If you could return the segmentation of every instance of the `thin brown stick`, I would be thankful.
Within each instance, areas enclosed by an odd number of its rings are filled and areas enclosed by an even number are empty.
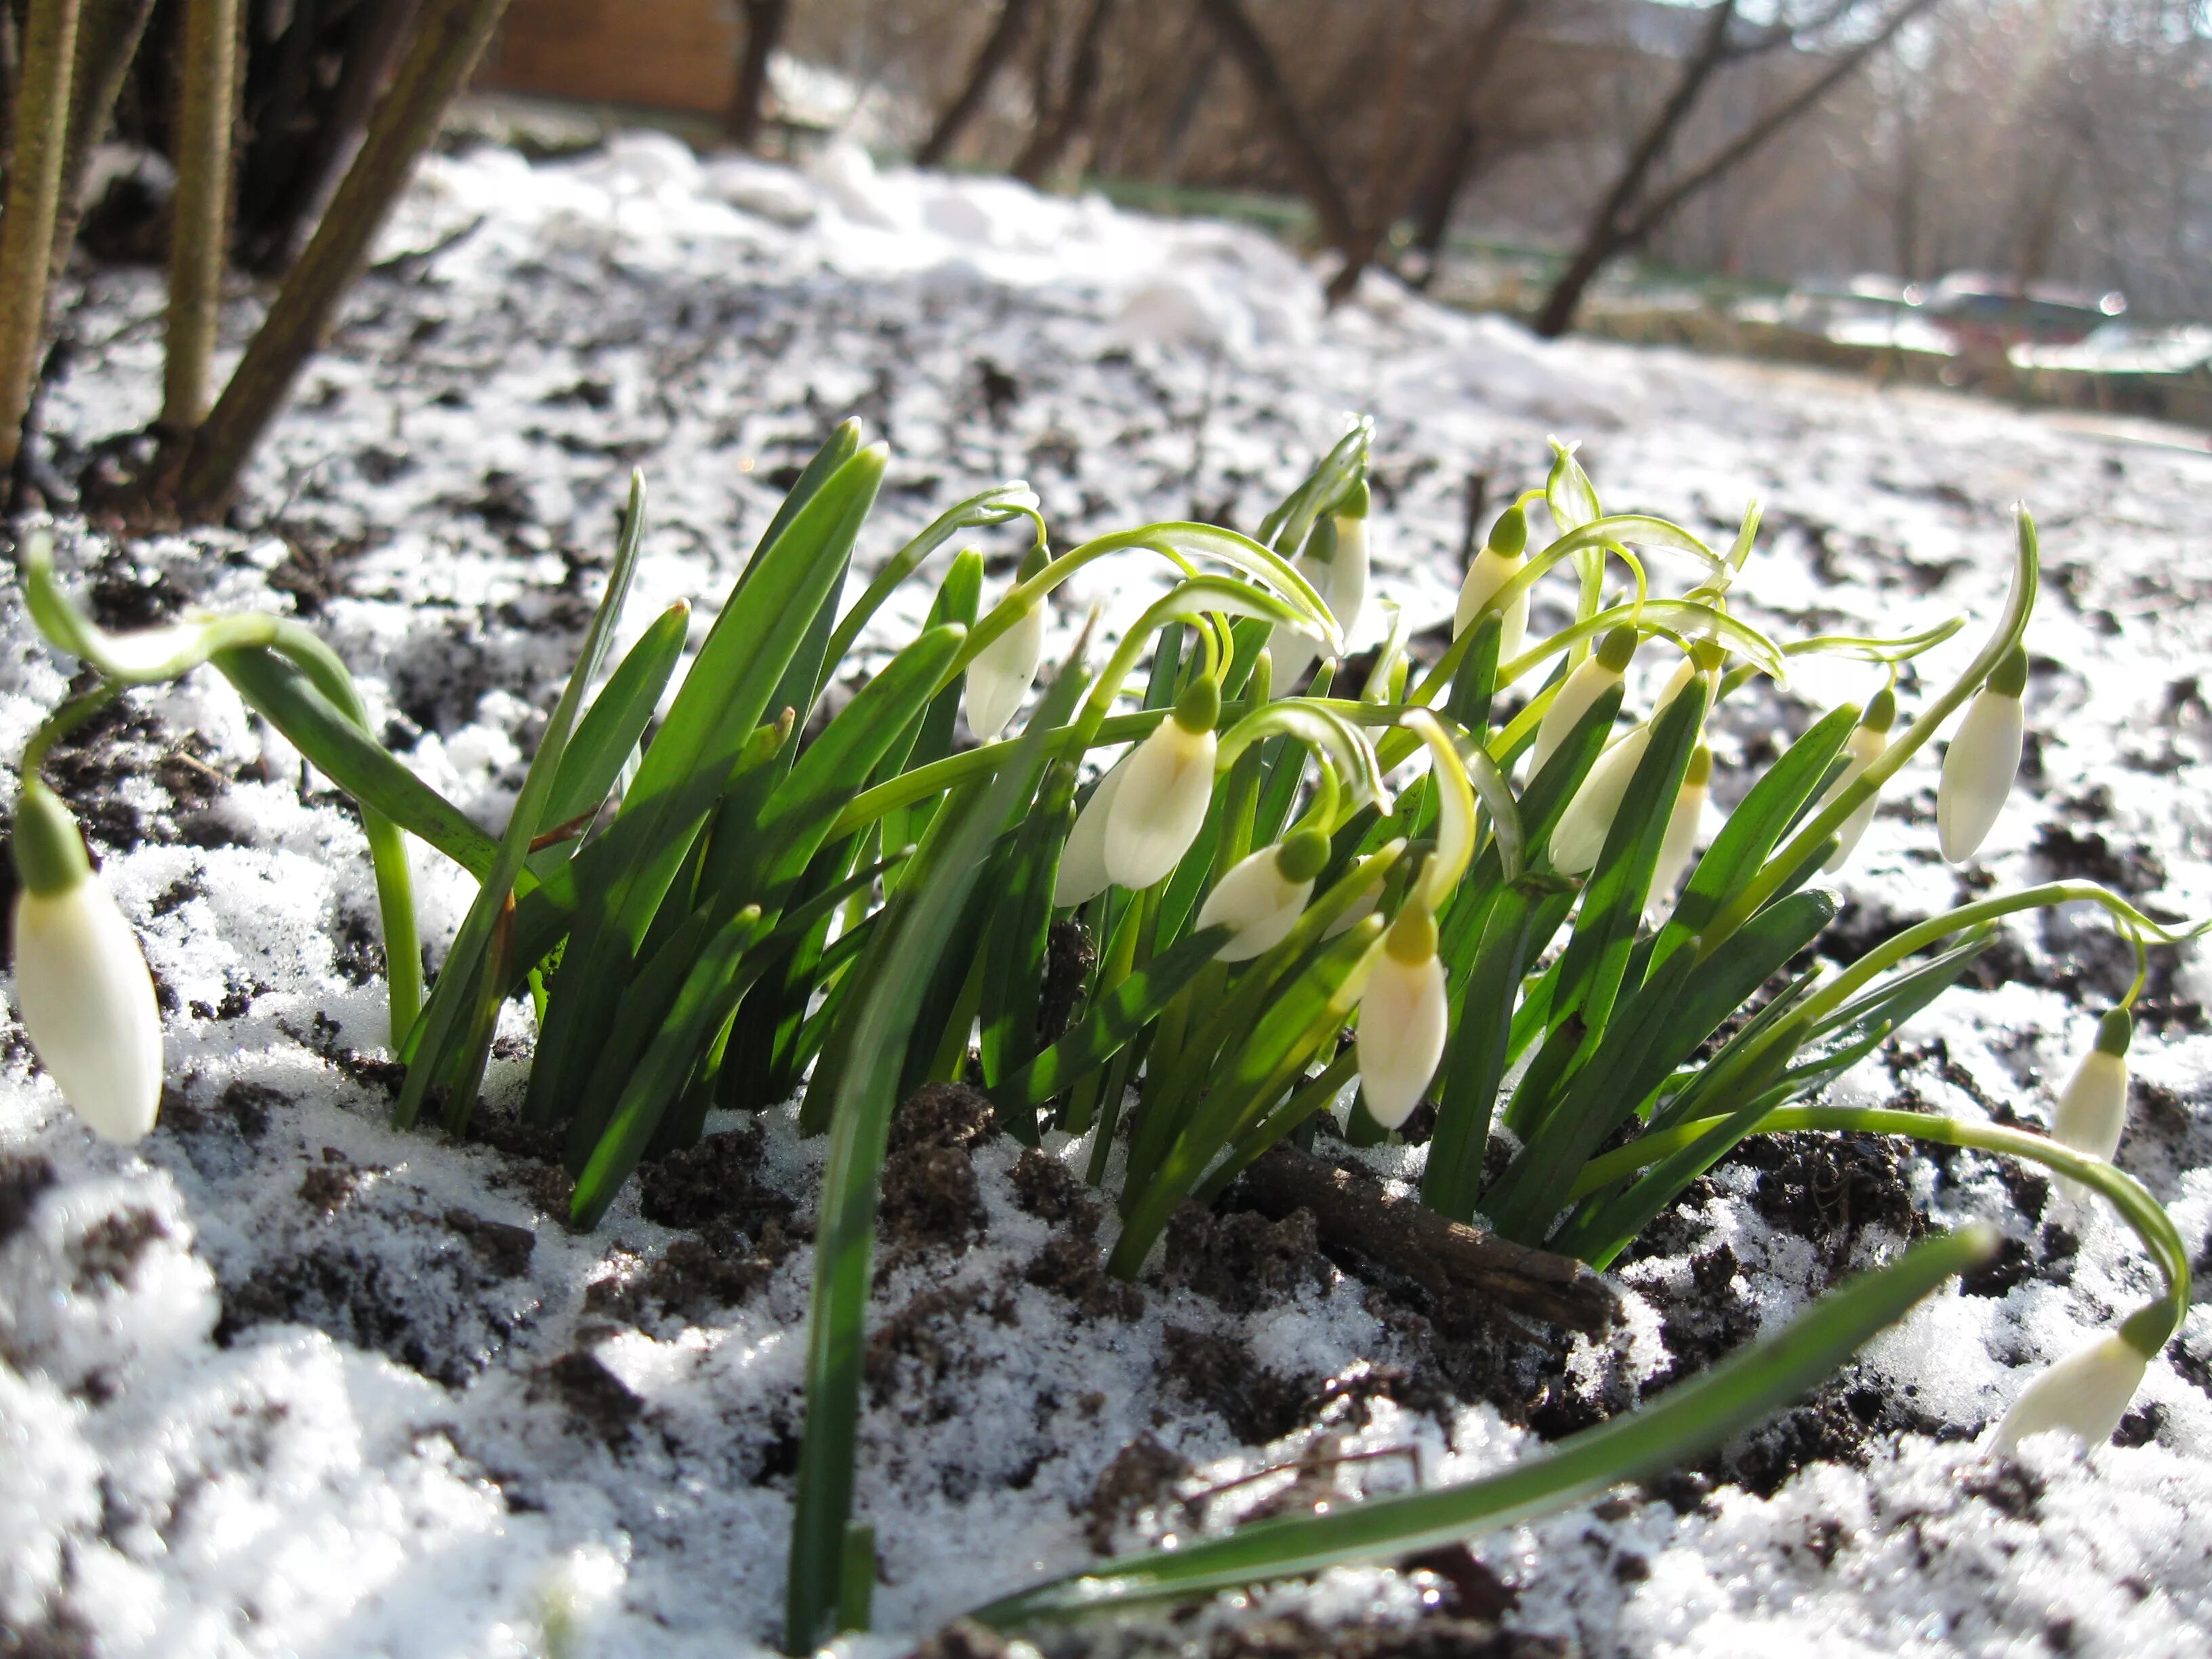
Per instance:
[[[441,0],[427,11],[392,86],[378,106],[362,144],[307,248],[293,268],[228,384],[195,437],[179,479],[175,498],[181,514],[200,521],[212,516],[234,490],[247,459],[283,404],[306,360],[327,336],[346,291],[362,265],[374,237],[434,136],[453,94],[465,83],[505,9],[506,0]]]
[[[1576,1331],[1597,1334],[1618,1320],[1618,1300],[1601,1278],[1577,1259],[1514,1243],[1444,1217],[1411,1197],[1393,1197],[1370,1176],[1325,1162],[1280,1142],[1253,1163],[1230,1190],[1229,1200],[1278,1219],[1301,1207],[1312,1212],[1321,1237],[1407,1276],[1442,1302],[1480,1297]]]
[[[33,0],[25,28],[5,212],[0,218],[0,474],[13,473],[46,326],[48,270],[66,136],[79,0]]]
[[[186,439],[206,416],[212,395],[212,364],[226,251],[237,80],[238,0],[187,0],[179,58],[179,113],[173,143],[178,178],[171,225],[161,430],[173,441]]]

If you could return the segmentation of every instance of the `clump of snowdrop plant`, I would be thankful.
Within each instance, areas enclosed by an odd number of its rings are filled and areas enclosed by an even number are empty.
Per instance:
[[[826,1136],[785,1640],[795,1652],[865,1620],[872,1534],[853,1510],[860,1370],[878,1175],[894,1105],[919,1085],[979,1075],[1006,1131],[1024,1142],[1087,1137],[1089,1176],[1119,1211],[1108,1267],[1138,1274],[1178,1204],[1212,1199],[1255,1160],[1334,1118],[1371,1139],[1433,1108],[1420,1194],[1437,1212],[1602,1267],[1746,1136],[1802,1129],[1904,1135],[2037,1161],[2118,1209],[2163,1272],[2163,1295],[2024,1392],[1996,1443],[2052,1427],[2104,1437],[2188,1303],[2188,1256],[2162,1208],[2109,1161],[2124,1127],[2129,994],[2063,1098],[2051,1136],[1918,1112],[1818,1105],[1819,1092],[1954,982],[2009,914],[2075,900],[2100,904],[2136,948],[2185,936],[2082,882],[1992,895],[1903,929],[1847,965],[1787,975],[1841,905],[1814,877],[1849,860],[1887,781],[1959,714],[1938,797],[1942,852],[1970,859],[2002,809],[2020,757],[2037,542],[2023,514],[2010,592],[1984,645],[1941,678],[1901,732],[1898,666],[1948,642],[1962,620],[1906,637],[1773,640],[1731,606],[1757,541],[1755,506],[1725,550],[1663,518],[1607,511],[1570,448],[1498,518],[1466,576],[1447,650],[1416,662],[1395,606],[1357,691],[1340,687],[1349,632],[1368,607],[1369,427],[1362,421],[1251,533],[1185,521],[1147,525],[1054,550],[1034,495],[1014,483],[970,497],[888,556],[862,540],[885,460],[848,422],[806,467],[694,653],[680,604],[612,656],[644,515],[635,484],[605,594],[502,834],[483,832],[376,744],[342,665],[297,623],[266,616],[198,618],[135,638],[102,635],[67,600],[42,544],[26,550],[27,592],[48,638],[98,670],[101,697],[210,665],[361,805],[383,898],[402,1123],[467,1124],[501,1006],[527,997],[539,1031],[523,1115],[566,1135],[575,1226],[592,1226],[641,1159],[696,1140],[712,1112],[799,1101],[802,1131]],[[1967,1229],[1850,1284],[1771,1342],[1501,1478],[1256,1527],[1012,1595],[979,1613],[1005,1624],[1395,1554],[1663,1467],[1805,1389],[1992,1242]],[[158,1093],[158,1041],[143,966],[37,771],[28,755],[16,829],[24,970],[43,962],[72,1006],[18,975],[30,1036],[73,1105],[103,1134],[143,1133]],[[1715,705],[1813,652],[1867,662],[1870,701],[1818,714],[1771,764],[1729,780],[1734,807],[1710,835]],[[890,593],[963,537],[1027,534],[1014,581],[987,605],[978,550],[943,562],[928,615],[818,726],[811,718]],[[1054,670],[1043,667],[1052,592],[1077,571],[1111,557],[1154,595],[1093,667],[1093,624]],[[404,836],[465,867],[480,890],[422,1003]],[[1042,996],[1050,940],[1072,923],[1097,947],[1073,1019],[1049,1026]],[[1688,574],[1679,593],[1655,590],[1647,558]],[[1628,673],[1638,663],[1662,688],[1639,707]],[[1532,635],[1539,587],[1561,627]]]

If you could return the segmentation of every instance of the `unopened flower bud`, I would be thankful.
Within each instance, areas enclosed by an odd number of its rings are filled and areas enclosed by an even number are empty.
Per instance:
[[[1973,857],[2000,815],[2018,772],[2026,735],[2022,697],[2028,672],[2025,650],[2017,647],[2000,664],[1972,700],[1945,757],[1937,799],[1939,840],[1943,857],[1955,864]]]
[[[1650,725],[1638,725],[1599,757],[1552,831],[1548,848],[1553,868],[1564,875],[1582,875],[1595,866],[1629,784],[1649,747]]]
[[[2057,1103],[2051,1126],[2053,1138],[2073,1151],[2102,1160],[2111,1160],[2121,1139],[2126,1121],[2129,1070],[2125,1056],[2131,1036],[2131,1019],[2126,1009],[2114,1007],[2101,1017],[2096,1045],[2080,1060]]]
[[[1468,629],[1503,586],[1525,567],[1526,520],[1518,506],[1508,509],[1493,526],[1486,545],[1469,566],[1457,603],[1453,628],[1455,639]],[[1501,662],[1520,653],[1525,635],[1528,611],[1528,590],[1524,587],[1506,602],[1501,616],[1498,653]]]
[[[1361,997],[1356,1047],[1362,1091],[1369,1113],[1386,1128],[1397,1128],[1412,1114],[1434,1075],[1446,1044],[1448,1012],[1445,974],[1437,953],[1437,930],[1432,913],[1417,900],[1410,900],[1388,932]]]
[[[1599,697],[1620,683],[1638,647],[1638,637],[1633,626],[1624,624],[1606,633],[1594,653],[1576,667],[1563,682],[1539,725],[1534,745],[1530,775],[1542,768]]]
[[[1203,826],[1212,789],[1217,746],[1214,727],[1221,703],[1217,683],[1203,674],[1185,689],[1172,712],[1135,748],[1106,816],[1103,854],[1106,872],[1114,882],[1134,890],[1148,887],[1167,876],[1178,864]]]
[[[1668,821],[1655,865],[1650,891],[1650,902],[1656,905],[1670,898],[1696,848],[1708,799],[1712,759],[1710,750],[1701,743],[1693,752]]]
[[[25,781],[18,798],[12,848],[19,886],[14,913],[15,993],[25,1031],[72,1109],[101,1137],[121,1144],[137,1141],[152,1127],[159,1108],[162,1066],[161,1035],[152,979],[137,941],[106,888],[93,875],[80,831],[64,805],[34,777]]]
[[[1894,693],[1886,686],[1869,704],[1868,708],[1845,742],[1846,768],[1816,804],[1815,813],[1822,811],[1881,756],[1887,745],[1887,733],[1895,719]],[[1878,789],[1850,812],[1837,830],[1837,846],[1822,868],[1831,872],[1840,868],[1851,854],[1874,817],[1879,803]]]
[[[1340,638],[1349,641],[1358,625],[1364,605],[1370,575],[1367,487],[1363,481],[1333,514],[1317,520],[1294,565],[1324,601],[1338,625]],[[1272,649],[1278,659],[1277,679],[1286,691],[1309,672],[1318,653],[1316,642],[1303,634],[1278,628]]]
[[[1273,947],[1288,934],[1310,899],[1316,880],[1330,856],[1330,842],[1316,830],[1295,831],[1282,842],[1261,848],[1234,865],[1217,884],[1201,908],[1194,925],[1197,931],[1224,924],[1237,930],[1216,954],[1217,961],[1245,961]]]
[[[2008,1411],[1991,1437],[1990,1450],[2008,1454],[2031,1436],[2054,1431],[2075,1435],[2093,1448],[2109,1442],[2145,1376],[2148,1357],[2123,1335],[2107,1334],[2051,1366],[2027,1386]]]

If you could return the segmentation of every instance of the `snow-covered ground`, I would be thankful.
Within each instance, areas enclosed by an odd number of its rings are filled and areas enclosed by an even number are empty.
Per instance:
[[[1541,477],[1547,431],[1577,437],[1609,504],[1662,512],[1724,538],[1749,495],[1768,509],[1743,608],[1788,634],[1993,616],[2010,559],[2012,501],[2036,508],[2049,578],[2034,632],[2031,764],[1984,856],[2000,883],[2088,873],[2166,914],[2212,909],[2212,574],[2200,544],[2212,462],[2200,434],[2080,424],[1798,373],[1527,337],[1372,286],[1333,317],[1287,253],[1243,230],[1151,221],[988,180],[881,176],[839,150],[810,179],[634,135],[583,161],[537,167],[500,150],[432,162],[253,472],[236,532],[120,544],[64,516],[63,562],[117,623],[182,604],[297,606],[351,661],[389,743],[467,809],[499,823],[594,594],[628,468],[647,471],[653,518],[629,628],[683,596],[702,629],[794,468],[836,418],[857,411],[895,453],[864,562],[987,483],[1028,477],[1060,538],[1191,514],[1249,525],[1360,409],[1376,416],[1378,584],[1425,625],[1449,617],[1470,472],[1496,503]],[[0,1107],[0,1651],[104,1654],[725,1655],[775,1640],[818,1150],[771,1113],[757,1151],[734,1120],[713,1249],[623,1199],[599,1234],[574,1237],[541,1211],[542,1165],[387,1128],[368,861],[348,811],[210,675],[143,695],[60,775],[81,808],[162,985],[172,1087],[161,1129],[131,1153],[98,1145],[66,1113],[9,1024]],[[1991,1215],[2020,1243],[2004,1272],[1930,1304],[1869,1357],[1858,1426],[1765,1498],[1736,1486],[1626,1494],[1478,1545],[1513,1597],[1501,1652],[2197,1655],[2212,1643],[2212,1320],[2197,1310],[2112,1447],[1990,1466],[1972,1443],[2025,1379],[2141,1299],[2150,1273],[2125,1232],[1983,1159],[1907,1160],[1901,1178],[1937,1219]],[[860,1494],[883,1549],[874,1653],[902,1651],[957,1612],[1016,1584],[1189,1523],[1176,1499],[1308,1451],[1411,1449],[1310,1477],[1369,1491],[1492,1469],[1538,1443],[1491,1404],[1413,1403],[1422,1336],[1342,1273],[1298,1271],[1261,1297],[1153,1279],[1133,1303],[1032,1265],[1052,1238],[1080,1269],[1080,1228],[1001,1141],[974,1150],[981,1224],[969,1248],[892,1249]],[[2020,925],[1981,988],[1958,990],[1838,1091],[2037,1121],[2125,972],[2094,917]],[[1735,1340],[1784,1319],[1839,1266],[1893,1249],[1894,1231],[1844,1222],[1833,1261],[1778,1220],[1790,1172],[1728,1166],[1627,1269],[1628,1330],[1568,1363],[1627,1387],[1662,1376],[1692,1312]],[[2162,957],[2136,1050],[2136,1118],[2121,1158],[2171,1204],[2195,1250],[2212,1230],[2212,970]],[[58,472],[156,410],[160,295],[152,274],[105,272],[71,297],[72,366],[44,404]],[[1129,1640],[1224,1652],[1329,1649],[1337,1624],[1419,1621],[1441,1581],[1363,1570]],[[1946,907],[1966,883],[1933,854],[1931,763],[1903,774],[1843,883],[1858,932]],[[0,752],[12,757],[73,672],[35,642],[12,583],[0,595]],[[1095,600],[1126,619],[1142,594],[1130,568],[1096,567],[1066,592],[1061,626]],[[466,880],[422,855],[427,931],[441,943],[467,903]],[[1792,709],[1871,690],[1864,666],[1808,662]],[[1763,744],[1778,705],[1747,702],[1716,741],[1723,772]],[[495,1103],[522,1078],[527,1024],[517,1018],[492,1066]],[[1133,1474],[1134,1515],[1092,1500],[1109,1465]],[[896,639],[927,604],[918,583],[875,632]],[[676,1176],[648,1205],[696,1231]]]

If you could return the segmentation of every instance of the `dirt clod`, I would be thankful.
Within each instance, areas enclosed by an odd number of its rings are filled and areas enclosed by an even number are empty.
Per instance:
[[[1144,1293],[1138,1286],[1113,1278],[1103,1270],[1097,1247],[1088,1231],[1060,1232],[1048,1240],[1025,1271],[1025,1281],[1068,1298],[1083,1318],[1093,1322],[1110,1318],[1127,1322],[1141,1316],[1145,1305]]]
[[[1151,1433],[1144,1433],[1122,1449],[1103,1469],[1090,1497],[1079,1511],[1085,1516],[1085,1538],[1101,1555],[1113,1552],[1117,1534],[1141,1510],[1167,1500],[1174,1484],[1188,1475],[1192,1468],[1186,1460],[1165,1448]]]
[[[1164,1380],[1195,1405],[1215,1412],[1244,1444],[1259,1445],[1277,1439],[1304,1421],[1317,1385],[1311,1380],[1286,1378],[1264,1367],[1247,1345],[1231,1339],[1170,1324],[1162,1329]]]
[[[647,1219],[672,1228],[696,1229],[717,1219],[726,1219],[756,1237],[769,1221],[787,1221],[795,1206],[788,1197],[760,1182],[763,1138],[759,1127],[747,1123],[738,1128],[707,1136],[694,1145],[641,1166],[639,1182],[641,1211]]]
[[[1035,1147],[1024,1149],[1010,1172],[1017,1202],[1024,1212],[1051,1223],[1070,1222],[1074,1230],[1089,1234],[1103,1218],[1098,1207],[1077,1176],[1062,1163]]]
[[[459,1207],[447,1209],[444,1222],[469,1243],[481,1262],[499,1279],[518,1277],[527,1270],[534,1249],[535,1235],[529,1228],[493,1221]]]
[[[1316,1223],[1311,1212],[1301,1208],[1274,1222],[1250,1211],[1220,1215],[1188,1202],[1172,1217],[1166,1236],[1165,1271],[1170,1282],[1184,1285],[1234,1312],[1252,1312],[1295,1296],[1304,1286],[1326,1290],[1334,1272],[1320,1249]]]
[[[621,1445],[629,1439],[632,1425],[642,1409],[643,1401],[593,1353],[577,1349],[558,1358],[544,1369],[542,1376],[573,1413],[611,1445]]]

